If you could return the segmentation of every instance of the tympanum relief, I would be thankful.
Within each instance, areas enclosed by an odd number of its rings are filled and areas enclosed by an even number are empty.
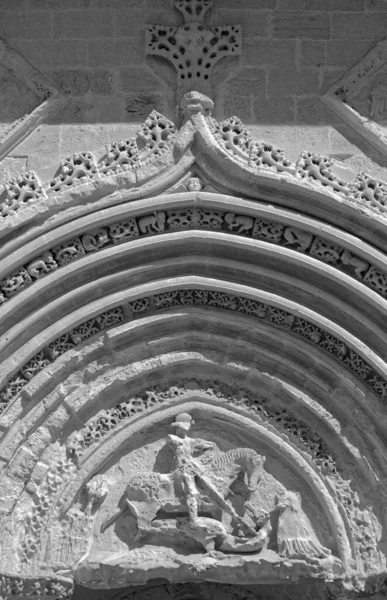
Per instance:
[[[196,415],[181,411],[160,437],[144,434],[145,444],[122,455],[116,463],[97,476],[97,483],[89,482],[84,492],[83,508],[75,506],[68,511],[67,520],[83,511],[82,526],[85,538],[78,551],[73,567],[77,582],[93,587],[125,585],[145,582],[152,578],[165,577],[172,581],[206,579],[236,583],[239,579],[255,582],[292,576],[320,577],[331,580],[343,574],[342,563],[319,537],[324,537],[333,544],[317,502],[312,511],[316,516],[316,523],[312,524],[302,505],[302,485],[296,476],[294,490],[290,488],[291,476],[282,465],[273,468],[273,457],[269,459],[271,472],[267,471],[265,452],[237,445],[240,438],[219,431],[209,435],[210,429],[195,424]],[[305,489],[305,496],[310,503],[310,490]],[[90,490],[96,490],[92,500]],[[69,538],[64,531],[63,540]]]

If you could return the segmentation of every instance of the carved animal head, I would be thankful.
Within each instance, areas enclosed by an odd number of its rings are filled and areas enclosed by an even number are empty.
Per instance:
[[[166,213],[163,211],[157,213],[157,218],[159,225],[161,225],[165,224],[166,218]]]

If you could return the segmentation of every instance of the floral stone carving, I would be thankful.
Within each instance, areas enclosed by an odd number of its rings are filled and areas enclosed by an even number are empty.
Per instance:
[[[241,179],[248,172],[258,183],[261,176],[270,173],[277,180],[285,177],[287,182],[321,192],[327,191],[331,198],[338,194],[340,204],[343,198],[361,213],[366,209],[382,215],[386,214],[387,184],[363,173],[357,174],[351,182],[344,181],[335,174],[336,162],[331,158],[318,155],[311,152],[303,152],[297,162],[293,162],[285,156],[283,150],[265,142],[254,140],[245,125],[235,116],[218,123],[211,115],[214,104],[210,97],[193,90],[190,83],[190,90],[179,100],[179,108],[182,125],[180,129],[164,116],[156,111],[152,111],[139,130],[136,137],[110,144],[105,155],[98,161],[86,150],[62,161],[58,176],[51,181],[41,184],[32,171],[6,183],[7,197],[0,205],[0,226],[3,218],[14,227],[19,226],[13,216],[38,203],[40,213],[50,209],[45,204],[46,199],[61,194],[63,199],[58,203],[57,210],[62,210],[67,202],[71,202],[76,190],[87,192],[88,186],[98,185],[101,189],[106,185],[111,194],[112,177],[116,177],[117,185],[136,189],[151,178],[156,177],[167,169],[176,167],[176,159],[181,160],[189,151],[195,153],[193,142],[198,135],[206,147],[213,150],[221,157],[226,154],[238,168]],[[199,192],[202,185],[197,177],[192,177],[189,186],[172,186],[169,193],[175,193],[187,189]],[[92,245],[95,251],[105,243],[94,241]],[[211,186],[205,186],[204,192],[217,191]],[[189,81],[195,78],[193,73]]]

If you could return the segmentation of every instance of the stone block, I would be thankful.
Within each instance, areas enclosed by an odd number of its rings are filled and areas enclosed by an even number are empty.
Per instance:
[[[27,0],[2,0],[1,5],[1,10],[3,11],[22,12],[26,9]]]
[[[329,123],[329,115],[328,115],[324,104],[318,96],[311,96],[313,97],[301,98],[296,98],[296,122],[302,124],[304,123],[309,124],[322,124]]]
[[[254,103],[253,105],[254,109],[255,121],[257,121],[261,124],[279,124],[294,123],[295,118],[294,99],[290,97],[271,97],[267,98],[262,96],[254,98]]]
[[[161,87],[161,84],[151,72],[144,69],[127,67],[120,69],[119,74],[120,88],[125,94],[129,93],[133,93],[137,91],[148,91],[153,92]]]
[[[259,94],[258,93],[266,92],[267,82],[267,71],[263,69],[247,67],[238,71],[235,76],[228,80],[226,84],[227,90],[232,93],[242,93],[245,95],[251,93]]]
[[[223,9],[235,9],[236,5],[237,4],[238,10],[252,10],[250,9],[259,10],[265,9],[272,10],[273,8],[273,0],[255,0],[252,3],[251,0],[240,0],[236,3],[235,0],[222,0],[222,2],[219,2]]]
[[[163,112],[163,100],[160,94],[151,94],[130,94],[125,99],[125,111],[131,122],[138,119],[142,120],[146,118],[154,108],[160,112]]]
[[[244,64],[251,66],[258,66],[263,65],[268,66],[281,64],[283,66],[295,66],[296,46],[296,40],[282,40],[280,44],[276,41],[268,39],[260,39],[248,38],[243,44],[243,56]]]
[[[330,29],[330,14],[319,12],[288,11],[277,11],[273,17],[273,36],[280,38],[322,39],[329,39],[331,34]]]
[[[86,150],[92,152],[104,146],[115,139],[114,129],[113,125],[106,125],[82,125],[81,126],[65,125],[62,127],[61,142],[61,155],[66,156],[76,152],[81,152]]]
[[[277,7],[276,5],[277,10],[303,10],[304,8],[305,0],[277,0]]]
[[[52,436],[54,438],[59,435],[60,432],[64,427],[71,417],[62,404],[53,412],[49,415],[45,422],[45,426]]]
[[[253,101],[253,94],[233,93],[228,93],[225,95],[224,106],[224,113],[223,117],[227,118],[231,116],[236,116],[240,119],[246,124],[254,122]]]
[[[23,156],[24,157],[7,157],[1,161],[0,166],[0,183],[5,183],[10,179],[19,176],[23,172],[27,171],[27,158]]]
[[[28,11],[43,10],[51,10],[56,11],[60,10],[64,11],[75,10],[82,10],[90,8],[92,4],[93,0],[28,0]]]
[[[363,11],[365,8],[365,0],[305,0],[305,9],[313,11]]]
[[[124,10],[127,10],[144,8],[144,0],[91,0],[93,8],[98,9],[103,9],[105,10],[112,9],[120,12]],[[168,6],[168,2],[161,0],[160,4],[168,12],[172,12],[172,5]],[[155,2],[147,0],[148,10],[151,10],[152,5]],[[158,1],[156,0],[156,4]]]
[[[40,125],[35,131],[18,146],[17,151],[19,155],[28,155],[28,168],[34,170],[38,170],[42,168],[47,168],[51,165],[58,165],[60,161],[60,154],[59,150],[60,140],[60,130],[59,126],[51,125]]]
[[[89,72],[82,69],[61,69],[52,71],[51,78],[62,93],[66,95],[78,96],[82,96],[89,90],[90,82]]]
[[[81,12],[75,11],[60,13],[54,13],[53,34],[54,38],[84,38],[82,39],[111,37],[114,35],[113,22],[113,11],[94,11],[96,12],[87,11]]]
[[[24,487],[24,483],[19,479],[14,478],[7,475],[2,476],[2,484],[0,490],[0,511],[7,513],[11,511],[15,503],[19,497]]]
[[[88,47],[89,65],[92,67],[112,67],[143,63],[144,61],[144,51],[142,46],[135,39],[130,38],[123,40],[106,40],[90,41]]]
[[[319,88],[319,81],[318,72],[316,69],[308,68],[303,68],[299,70],[292,68],[287,68],[277,67],[270,70],[268,92],[270,96],[276,96],[281,95],[285,96],[292,95],[296,95],[311,94],[317,92]]]
[[[10,468],[10,474],[15,477],[24,481],[28,480],[36,462],[37,456],[25,447],[20,447],[17,451],[14,457],[13,456],[12,464]]]
[[[301,53],[300,62],[301,66],[309,66],[318,67],[325,66],[326,60],[326,41],[318,41],[302,40],[301,45]]]
[[[354,39],[365,40],[379,40],[386,36],[387,24],[387,13],[364,13],[360,19],[358,14],[345,12],[336,12],[332,14],[332,38],[337,39],[356,40]]]
[[[87,99],[74,97],[69,99],[66,105],[52,117],[51,122],[53,124],[62,124],[89,123],[93,118],[93,111],[95,104],[94,99],[87,97]]]
[[[52,440],[49,430],[44,426],[40,426],[29,436],[24,444],[24,447],[30,450],[33,455],[40,456],[46,447]]]
[[[113,78],[112,74],[109,70],[103,69],[97,69],[99,70],[90,71],[89,75],[90,83],[90,88],[93,93],[100,95],[110,95],[113,91]]]
[[[366,0],[366,9],[369,11],[387,11],[387,4],[385,0]]]
[[[327,65],[330,66],[340,66],[338,65],[346,66],[354,64],[374,46],[374,42],[370,41],[357,41],[356,44],[350,44],[346,41],[341,41],[335,40],[335,41],[326,41]]]
[[[93,123],[115,123],[125,121],[125,101],[124,97],[118,96],[108,96],[106,97],[102,96],[93,98],[93,106],[92,110],[88,112],[88,122]]]
[[[297,124],[285,126],[282,124],[278,125],[272,124],[270,127],[265,125],[254,128],[254,135],[257,139],[264,140],[284,150],[285,156],[290,160],[297,161],[302,151],[307,147],[309,151],[324,155],[329,153],[329,138],[330,128],[320,125],[305,126],[301,127]]]
[[[121,11],[119,15],[117,15],[116,24],[115,35],[119,37],[135,37],[140,35],[141,31],[145,30],[146,21],[144,19],[144,15],[143,11],[125,10],[126,11]],[[165,22],[169,22],[169,20]]]
[[[351,136],[348,134],[348,130],[346,125],[337,125],[337,126],[330,128],[329,135],[329,154],[334,155],[354,155],[359,154],[359,150],[350,140]]]
[[[87,42],[84,40],[74,40],[70,41],[64,40],[39,40],[39,43],[31,41],[18,40],[13,46],[27,57],[38,69],[46,68],[53,68],[65,65],[67,67],[82,66],[87,64]]]
[[[337,82],[343,74],[345,70],[344,68],[335,67],[331,67],[324,70],[322,79],[321,88],[322,94],[329,90],[329,88]]]
[[[251,36],[264,37],[270,37],[270,12],[255,10],[255,4],[254,6],[254,10],[250,9],[249,11],[243,10],[239,10],[221,9],[216,12],[216,24],[223,25],[223,24],[240,25],[241,24],[244,38]]]
[[[38,486],[41,482],[48,469],[48,464],[42,461],[38,461],[34,466],[33,470],[31,472],[30,479],[27,484],[27,488],[32,494],[36,490]]]
[[[0,10],[0,36],[4,38],[8,41],[18,38],[29,39],[46,39],[47,37],[51,37],[52,25],[52,13],[47,11],[43,12],[28,14],[20,14],[7,11],[1,12]]]

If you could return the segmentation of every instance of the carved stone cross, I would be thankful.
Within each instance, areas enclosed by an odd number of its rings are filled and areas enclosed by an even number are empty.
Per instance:
[[[184,18],[184,24],[178,27],[157,25],[146,27],[146,54],[163,57],[172,63],[177,72],[177,96],[178,102],[186,92],[195,90],[211,96],[211,86],[210,79],[213,66],[222,58],[228,56],[237,56],[241,54],[241,27],[234,25],[215,27],[211,29],[203,25],[204,15],[212,4],[212,0],[174,0],[175,7],[181,12]]]

